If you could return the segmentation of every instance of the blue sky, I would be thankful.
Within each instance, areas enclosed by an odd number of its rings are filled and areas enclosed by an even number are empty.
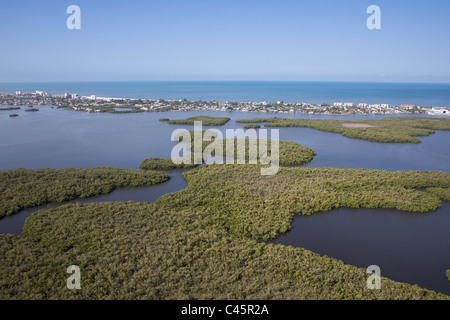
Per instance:
[[[53,81],[214,80],[265,80],[450,82],[450,1],[446,0],[369,0],[308,0],[181,0],[142,1],[64,0],[53,1],[16,0],[0,2],[0,82]],[[81,30],[70,30],[66,28],[67,7],[74,4],[81,8]],[[370,30],[366,27],[367,7],[374,4],[381,8],[381,30]]]

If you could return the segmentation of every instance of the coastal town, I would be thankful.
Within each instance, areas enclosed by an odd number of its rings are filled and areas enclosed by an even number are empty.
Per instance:
[[[10,110],[17,109],[21,106],[51,106],[75,111],[121,113],[150,112],[177,111],[203,111],[207,110],[272,113],[294,113],[336,115],[356,115],[413,114],[450,115],[449,107],[427,106],[420,106],[405,104],[398,106],[393,106],[385,103],[375,104],[344,102],[339,102],[316,104],[303,102],[295,103],[287,103],[282,101],[268,102],[236,102],[214,101],[189,101],[185,99],[169,100],[132,99],[100,97],[94,95],[82,96],[73,93],[53,94],[38,90],[32,93],[26,93],[19,91],[12,93],[0,93],[0,104],[9,108],[0,108],[0,110]]]

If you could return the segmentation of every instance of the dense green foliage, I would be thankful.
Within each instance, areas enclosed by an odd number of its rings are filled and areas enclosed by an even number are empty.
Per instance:
[[[316,154],[313,150],[290,141],[279,141],[279,164],[282,166],[299,166],[310,162]],[[240,139],[234,138],[234,158],[237,159],[238,151],[238,141],[245,141],[245,159],[247,164],[249,160],[250,150],[250,143],[256,143],[258,152],[257,159],[260,160],[259,150],[261,146],[261,142],[267,144],[267,155],[271,157],[271,140],[261,139]],[[217,143],[223,146],[222,152],[225,157],[227,150],[226,146],[229,139],[219,139],[216,141],[216,136],[214,133],[211,141],[203,141],[197,142],[202,144],[202,153],[209,146],[215,141]],[[194,153],[195,135],[195,130],[191,130],[190,132],[192,144],[187,145],[187,149]],[[207,130],[203,130],[201,136],[202,138]],[[212,155],[215,155],[215,152],[211,152]]]
[[[279,141],[279,164],[282,166],[299,166],[310,162],[316,154],[313,150],[290,141]],[[215,141],[216,134],[213,132],[211,141],[203,141],[203,137],[206,131],[207,130],[202,130],[199,143],[202,145],[202,154],[205,149]],[[194,152],[195,136],[195,130],[189,131],[192,143],[187,145],[187,150]],[[245,157],[246,163],[248,163],[250,151],[249,141],[254,139],[245,139]],[[218,139],[217,142],[223,146],[222,151],[224,156],[226,156],[226,144],[228,139]],[[234,139],[234,159],[237,159],[238,151],[238,142],[242,139]],[[267,142],[268,156],[271,156],[271,141],[270,138]],[[255,140],[259,150],[260,146],[260,142],[265,142],[265,139]],[[175,140],[181,141],[180,136],[175,136]],[[257,160],[260,160],[260,155],[257,153]],[[190,163],[194,163],[193,157]],[[211,152],[212,155],[215,155],[215,152]]]
[[[193,205],[197,208],[204,205],[218,217],[217,223],[226,228],[229,233],[241,237],[268,240],[290,229],[290,223],[296,214],[309,215],[320,212],[325,212],[339,207],[356,208],[384,208],[415,212],[427,212],[440,208],[441,198],[434,192],[422,192],[415,189],[438,188],[450,190],[450,173],[437,171],[400,171],[394,172],[364,169],[329,169],[307,168],[281,169],[275,176],[260,176],[258,166],[226,165],[210,165],[183,174],[189,184],[188,188],[175,194],[164,196],[158,203],[166,202],[173,204]]]
[[[246,129],[257,129],[261,128],[261,126],[257,124],[246,124],[248,125],[244,125],[243,128]]]
[[[26,208],[33,207],[55,202],[58,203],[69,201],[78,198],[86,198],[109,193],[117,188],[124,187],[128,187],[147,186],[167,181],[170,177],[166,174],[160,172],[150,171],[140,171],[136,170],[101,167],[102,168],[84,169],[62,169],[58,170],[48,169],[31,170],[21,169],[6,171],[0,171],[0,218],[10,215]]]
[[[446,275],[448,280],[450,281],[450,269],[446,270]]]
[[[237,120],[238,123],[266,123],[265,127],[306,127],[313,128],[324,131],[339,133],[350,138],[355,138],[378,142],[395,143],[421,143],[420,139],[416,138],[418,136],[426,136],[434,133],[434,130],[450,130],[450,119],[442,118],[408,117],[389,117],[381,119],[341,120],[343,119],[303,119],[281,118],[273,117],[275,118],[260,118]]]
[[[290,141],[279,141],[279,166],[299,166],[310,162],[316,154],[313,150]],[[259,150],[262,142],[267,143],[267,156],[272,156],[271,144],[271,140],[261,139],[254,140],[252,139],[234,139],[234,158],[237,159],[238,153],[238,141],[245,141],[245,162],[248,163],[250,154],[250,143],[255,142],[258,147],[257,150],[256,158],[259,162],[260,158]],[[216,142],[223,146],[222,150],[224,157],[227,156],[227,147],[226,147],[228,139],[218,139]],[[205,148],[213,143],[209,141],[202,141],[202,153],[205,149]],[[186,147],[188,150],[193,151],[195,141]],[[215,156],[215,152],[211,152],[211,155]]]
[[[197,116],[195,117],[191,117],[186,119],[172,120],[167,121],[167,123],[171,124],[180,125],[194,125],[194,121],[201,121],[203,126],[221,126],[228,122],[231,119],[226,117],[204,116]]]
[[[10,114],[9,117],[17,117],[20,115],[16,114]]]
[[[0,107],[0,111],[4,111],[17,110],[22,109],[19,107],[2,107],[1,109]]]
[[[432,187],[434,188],[427,188],[427,192],[435,195],[441,199],[450,202],[450,188]]]
[[[167,170],[178,169],[193,168],[199,165],[193,163],[192,159],[190,162],[193,164],[184,164],[186,163],[176,164],[174,163],[171,158],[150,158],[143,160],[140,164],[140,169],[147,170]]]
[[[88,105],[82,106],[84,105],[79,105],[75,110],[80,111],[84,111],[102,113],[126,114],[129,113],[137,113],[146,112],[140,106],[132,105],[120,106],[122,105],[98,105],[92,106]],[[68,106],[61,106],[67,110],[71,110],[72,112],[74,109],[72,107]]]
[[[27,112],[37,112],[40,110],[37,108],[29,108],[24,110]]]
[[[276,176],[260,176],[258,166],[226,165],[207,165],[184,174],[189,184],[185,190],[163,196],[154,204],[128,202],[79,204],[68,204],[55,209],[34,212],[27,220],[21,236],[0,235],[0,270],[0,299],[301,299],[449,299],[444,295],[408,284],[398,283],[382,277],[382,290],[370,290],[366,288],[367,274],[365,268],[358,268],[304,249],[265,243],[257,240],[272,238],[281,232],[288,230],[294,214],[310,214],[341,206],[394,208],[413,211],[433,210],[441,204],[438,197],[427,192],[415,192],[414,188],[450,187],[450,173],[409,171],[392,172],[357,169],[282,169]],[[81,290],[68,290],[66,268],[75,264],[81,268]]]
[[[310,162],[316,154],[313,150],[289,141],[279,141],[279,165],[289,167],[303,165]],[[185,156],[185,163],[177,164],[174,163],[171,158],[151,158],[143,160],[140,165],[140,169],[147,170],[165,170],[189,168],[193,168],[198,166],[198,164],[194,164],[194,154]],[[249,140],[245,140],[245,160],[247,164],[249,161]],[[237,159],[238,153],[238,147],[237,138],[234,141],[234,159]],[[226,156],[226,140],[216,140],[223,145],[222,151],[224,156]],[[267,156],[271,157],[271,140],[268,140],[267,144],[268,148]],[[203,142],[202,147],[202,151],[213,142]],[[193,151],[193,144],[188,145],[188,150]],[[260,160],[259,153],[255,159]],[[214,151],[211,155],[215,155]],[[202,162],[206,162],[205,158]]]
[[[163,118],[159,119],[159,121],[164,122],[166,122],[170,120],[171,119],[166,118]]]

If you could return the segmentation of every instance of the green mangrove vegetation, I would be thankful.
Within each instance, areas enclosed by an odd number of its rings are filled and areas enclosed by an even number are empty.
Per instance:
[[[37,112],[40,110],[37,108],[29,108],[24,110],[26,111],[24,112]]]
[[[288,167],[304,165],[310,162],[316,154],[313,150],[290,141],[279,141],[279,165]],[[202,130],[197,141],[195,135],[195,130],[189,131],[191,143],[186,145],[187,150],[194,153],[194,146],[196,142],[202,145],[201,150],[203,154],[208,145],[212,149],[214,148],[214,142],[221,146],[223,155],[226,156],[227,150],[227,141],[230,139],[217,139],[217,132],[211,132],[211,141],[204,141],[202,138],[207,130]],[[237,159],[238,151],[239,150],[238,143],[240,141],[244,141],[245,158],[245,162],[248,163],[250,156],[250,142],[254,142],[257,147],[257,150],[260,150],[261,143],[267,144],[267,156],[269,157],[272,155],[271,150],[271,139],[239,139],[235,138],[233,144],[234,148],[233,151],[234,159]],[[181,134],[175,136],[175,140],[181,141]],[[211,156],[215,156],[215,151],[211,150]],[[258,152],[256,159],[260,161],[260,155]],[[192,156],[190,163],[194,163],[193,156]],[[165,160],[170,161],[170,158]]]
[[[279,165],[287,167],[298,166],[310,163],[316,154],[312,149],[305,147],[291,141],[279,141]],[[202,130],[199,140],[196,140],[195,134],[195,130],[189,131],[191,142],[186,145],[187,150],[193,153],[195,152],[194,147],[196,142],[202,146],[201,148],[202,154],[209,145],[211,149],[215,148],[214,147],[213,143],[222,146],[222,154],[226,157],[227,149],[227,141],[230,139],[216,139],[218,133],[212,132],[211,135],[211,141],[204,141],[202,138],[207,130]],[[233,146],[234,147],[233,151],[234,159],[237,159],[239,147],[239,141],[244,141],[245,162],[248,163],[250,156],[250,142],[254,142],[259,151],[262,143],[267,144],[267,155],[269,158],[272,154],[271,140],[263,139],[234,139]],[[146,159],[141,164],[141,169],[152,168],[154,165],[157,166],[163,161],[167,162],[165,166],[161,166],[162,168],[171,169],[170,159],[157,160],[155,159]],[[175,136],[175,140],[181,141],[181,135]],[[255,159],[260,160],[260,154],[258,153]],[[194,163],[193,156],[192,156],[189,163]],[[216,151],[210,150],[213,157]]]
[[[279,141],[279,164],[282,166],[299,166],[310,162],[316,154],[313,150],[290,141]],[[217,133],[212,132],[211,137],[211,141],[204,141],[202,138],[207,130],[202,130],[201,135],[199,135],[199,140],[196,140],[195,135],[195,130],[189,131],[190,135],[191,143],[186,145],[187,150],[194,153],[194,146],[196,142],[201,145],[202,154],[209,145],[209,149],[214,149],[214,143],[222,147],[222,153],[225,158],[227,151],[227,141],[230,139],[216,139]],[[267,144],[267,155],[269,158],[272,154],[271,145],[271,139],[239,139],[235,138],[233,144],[233,153],[234,159],[237,159],[239,148],[239,142],[242,141],[246,144],[243,145],[245,152],[245,160],[247,164],[250,157],[250,143],[254,143],[258,150],[260,150],[261,143]],[[181,141],[181,135],[175,136],[175,140]],[[257,152],[256,160],[260,160],[260,154]],[[214,150],[210,150],[212,156],[216,155]],[[193,163],[193,158],[191,158],[191,163]]]
[[[26,220],[22,235],[0,235],[0,266],[2,273],[0,280],[0,299],[303,299],[449,299],[448,296],[413,285],[396,282],[383,277],[381,290],[367,290],[367,270],[300,248],[269,244],[259,241],[272,238],[288,230],[294,214],[310,214],[330,210],[335,207],[395,208],[401,210],[423,212],[436,209],[440,204],[440,198],[434,193],[415,191],[436,187],[448,189],[450,185],[450,173],[433,171],[402,171],[394,172],[360,169],[313,169],[307,168],[281,169],[275,176],[261,176],[257,165],[206,165],[183,174],[189,186],[181,191],[165,195],[152,204],[128,202],[109,202],[85,204],[67,204],[54,209],[35,212]],[[81,268],[81,290],[68,290],[66,268],[75,264]]]
[[[394,143],[419,143],[422,141],[415,137],[422,136],[427,136],[436,132],[433,130],[450,130],[450,119],[446,118],[405,117],[388,117],[381,119],[365,119],[353,120],[331,119],[303,119],[281,118],[273,117],[275,118],[258,118],[238,120],[235,122],[242,123],[266,123],[265,127],[307,127],[330,132],[339,133],[347,137],[362,139],[375,142]]]
[[[112,113],[117,114],[138,113],[145,112],[145,111],[142,107],[134,105],[119,106],[115,105],[100,105],[96,106],[80,106],[75,109],[75,110],[80,111],[84,111],[100,113]],[[69,106],[65,106],[64,108],[68,110],[74,110],[73,108]]]
[[[427,188],[426,190],[428,193],[436,195],[436,196],[445,201],[446,201],[450,202],[450,188],[434,187],[432,188]]]
[[[303,165],[310,162],[316,154],[313,150],[289,141],[279,141],[279,165],[289,167]],[[187,155],[179,160],[183,163],[177,164],[174,163],[171,158],[150,158],[143,160],[140,164],[140,169],[147,170],[167,170],[192,168],[196,167],[200,164],[194,164],[194,154]],[[245,162],[248,163],[250,156],[250,143],[247,138],[245,141]],[[238,139],[234,139],[234,159],[237,159],[238,153]],[[225,158],[226,155],[226,139],[224,140],[216,140],[223,146],[222,151]],[[267,145],[268,149],[267,156],[271,157],[271,140],[267,140]],[[204,151],[207,146],[211,144],[211,142],[203,142],[202,151]],[[193,152],[193,144],[189,144],[186,148]],[[258,153],[256,159],[260,161],[260,156]],[[262,141],[255,141],[257,145]],[[206,162],[206,159],[202,159],[202,163]],[[214,150],[211,155],[215,155]]]
[[[199,166],[193,162],[191,156],[189,156],[189,161],[183,161],[185,162],[189,162],[191,163],[186,163],[176,164],[173,162],[171,158],[150,158],[143,160],[140,164],[140,169],[145,170],[157,170],[162,171],[166,170],[179,169],[193,168]]]
[[[18,114],[10,114],[9,117],[17,117],[20,115]]]
[[[290,141],[283,141],[279,140],[279,165],[289,167],[294,166],[298,166],[306,164],[313,160],[313,159],[316,154],[313,150]],[[257,146],[257,150],[260,150],[262,142],[267,144],[267,156],[272,157],[272,140],[268,139],[259,139],[255,140],[251,139],[234,139],[233,148],[234,159],[237,159],[239,148],[239,143],[244,141],[245,158],[245,162],[248,163],[250,158],[250,144],[253,143]],[[217,143],[223,146],[222,151],[225,157],[227,154],[227,141],[230,139],[216,139]],[[211,142],[203,142],[203,151],[207,147],[213,143]],[[256,150],[256,160],[261,160],[261,154]],[[193,152],[193,143],[187,147]],[[210,153],[214,156],[215,152],[214,151]]]
[[[183,125],[194,125],[194,121],[201,121],[203,126],[221,126],[225,124],[229,121],[230,121],[230,118],[226,117],[204,116],[197,116],[195,117],[191,117],[186,119],[172,120],[168,120],[167,122],[168,124]]]
[[[290,224],[295,215],[310,215],[316,213],[329,211],[336,208],[377,208],[394,209],[410,212],[426,212],[435,210],[440,207],[442,198],[432,188],[450,189],[450,173],[438,171],[398,171],[394,172],[365,169],[332,169],[306,168],[280,169],[275,176],[260,176],[257,165],[208,165],[182,174],[188,182],[187,189],[164,197],[156,202],[160,204],[167,203],[182,205],[207,206],[210,213],[215,212],[218,224],[235,236],[266,240],[274,238],[290,229]],[[422,193],[416,189],[428,191]]]
[[[133,113],[137,113],[144,112],[144,110],[139,107],[135,106],[100,106],[99,108],[95,107],[96,112],[104,112],[118,114]]]
[[[0,111],[5,111],[18,110],[22,108],[18,107],[0,107]]]
[[[244,125],[243,128],[246,129],[258,129],[262,127],[258,124],[246,124],[248,125]]]
[[[279,140],[279,165],[288,167],[293,166],[300,166],[309,163],[313,159],[316,154],[312,149],[305,147],[293,142]],[[239,143],[244,141],[245,158],[245,162],[248,163],[250,156],[250,144],[253,142],[259,151],[262,143],[267,144],[267,155],[269,158],[272,154],[272,140],[268,139],[234,139],[233,145],[234,149],[233,150],[234,158],[237,159],[239,148]],[[227,141],[230,139],[217,139],[216,142],[222,146],[222,152],[225,157],[227,154]],[[202,147],[203,152],[210,145],[214,142],[210,142],[204,141]],[[187,146],[188,150],[194,151],[193,148],[195,141]],[[260,161],[260,155],[258,150],[255,158]],[[211,155],[215,155],[214,150]]]
[[[164,173],[153,171],[144,171],[103,167],[90,169],[46,169],[32,170],[20,169],[5,171],[0,171],[0,218],[13,214],[21,210],[50,203],[60,203],[72,200],[78,198],[86,198],[106,194],[112,192],[115,188],[127,187],[148,186],[167,181],[170,177]]]

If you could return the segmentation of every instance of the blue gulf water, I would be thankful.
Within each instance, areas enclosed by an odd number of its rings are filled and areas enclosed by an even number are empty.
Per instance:
[[[356,82],[277,82],[255,81],[240,82],[236,81],[211,81],[207,82],[195,81],[171,82],[77,82],[39,83],[0,83],[0,92],[14,93],[17,89],[26,92],[33,92],[39,90],[55,94],[62,94],[66,92],[87,95],[95,94],[100,97],[134,98],[149,99],[176,99],[230,101],[265,101],[269,102],[282,101],[290,103],[304,102],[309,103],[322,103],[345,102],[377,104],[385,103],[396,106],[403,104],[410,104],[424,106],[435,106],[450,107],[450,84],[426,83],[378,83]]]

